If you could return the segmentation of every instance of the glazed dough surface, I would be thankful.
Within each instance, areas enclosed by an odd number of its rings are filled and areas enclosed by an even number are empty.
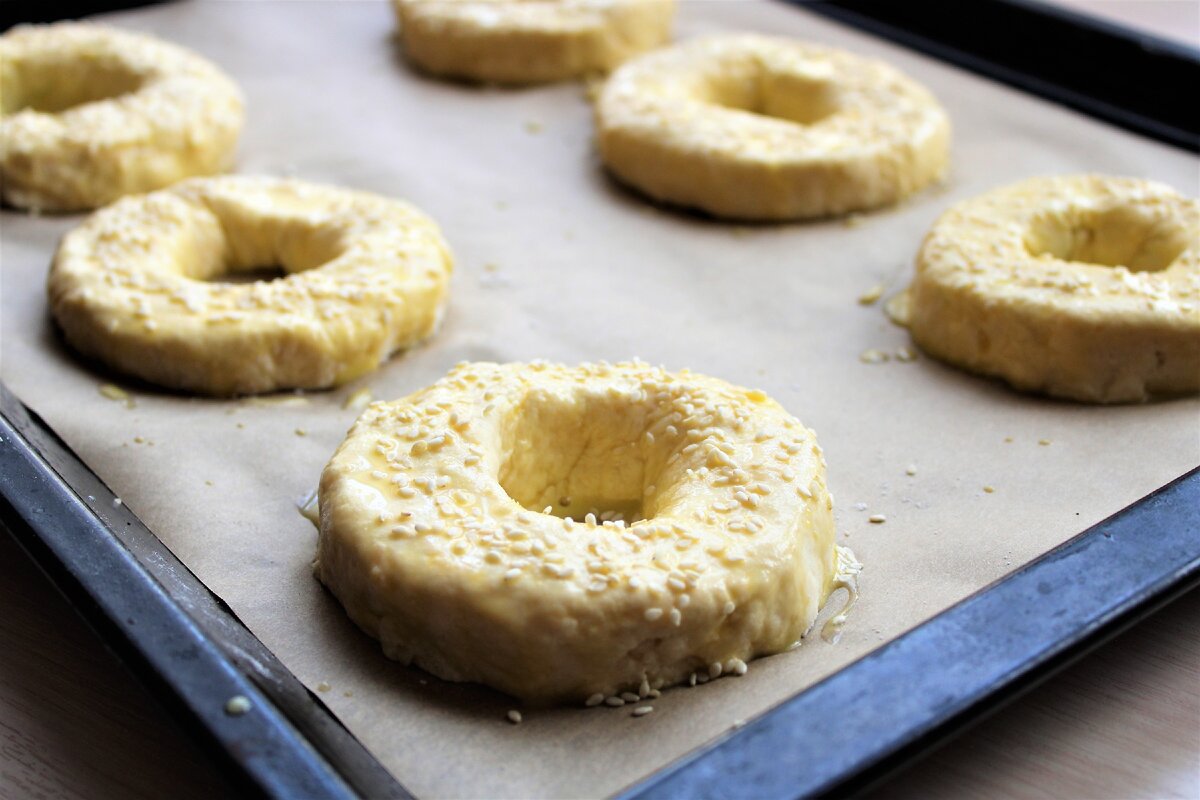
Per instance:
[[[939,179],[947,168],[950,137],[949,118],[927,90],[888,65],[839,50],[793,40],[749,34],[724,34],[697,39],[639,57],[617,70],[605,85],[595,109],[603,162],[616,177],[657,200],[699,209],[720,217],[767,220],[794,219],[838,214],[891,204]]]
[[[288,388],[320,388],[341,384],[372,370],[396,350],[413,345],[436,329],[446,298],[453,260],[436,224],[412,205],[376,195],[291,180],[246,176],[192,179],[155,193],[123,199],[95,213],[61,240],[48,281],[51,310],[71,345],[121,371],[159,385],[212,395],[255,393]],[[265,267],[281,267],[284,277],[242,283],[228,282],[242,272]]]
[[[381,641],[386,654],[450,680],[482,682],[529,701],[577,701],[649,684],[656,688],[684,680],[692,673],[742,672],[750,658],[786,650],[806,632],[833,586],[836,569],[832,501],[825,484],[824,459],[812,433],[765,394],[685,371],[674,374],[636,362],[567,367],[536,362],[531,364],[462,363],[437,383],[400,401],[372,404],[361,416],[322,474],[319,495],[321,529],[315,574],[337,595],[354,621]]]
[[[1019,389],[1090,402],[1138,402],[1154,395],[1200,391],[1200,204],[1162,184],[1131,178],[1082,175],[1032,178],[953,206],[935,223],[918,254],[916,278],[911,289],[910,329],[916,342],[932,355],[970,370],[1003,378]]]
[[[522,84],[564,80],[609,71],[627,59],[668,41],[676,0],[392,0],[400,23],[400,36],[406,57],[420,68],[437,75],[481,81]]]
[[[178,46],[144,35],[88,23],[61,23],[42,26],[18,26],[0,37],[0,175],[6,204],[55,212],[97,208],[125,195],[162,188],[187,177],[219,173],[231,167],[244,116],[241,93],[231,79],[210,62]]]

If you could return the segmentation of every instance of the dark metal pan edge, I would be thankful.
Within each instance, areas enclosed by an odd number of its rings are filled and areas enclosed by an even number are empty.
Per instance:
[[[911,759],[1032,688],[1036,684],[1200,582],[1200,471],[1199,467],[841,670],[712,744],[690,754],[618,796],[624,800],[668,798],[783,798],[850,795],[874,784]]]
[[[914,3],[885,0],[781,0],[839,22],[1148,137],[1194,152],[1200,152],[1200,104],[1180,102],[1188,87],[1200,85],[1200,51],[1084,15],[1026,0],[924,0]]]
[[[84,618],[178,718],[182,718],[245,791],[268,796],[407,798],[412,797],[238,619],[222,601],[210,592],[57,436],[0,383],[0,520]],[[225,712],[225,703],[237,694],[251,700],[251,712],[236,717]]]

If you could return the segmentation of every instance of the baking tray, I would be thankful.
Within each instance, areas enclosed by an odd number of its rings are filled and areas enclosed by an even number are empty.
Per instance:
[[[625,791],[627,797],[759,796],[770,797],[840,794],[865,786],[1200,581],[1200,475],[1193,471],[736,730]],[[0,398],[0,513],[7,527],[81,612],[250,790],[271,796],[406,797],[408,793],[173,554],[138,520],[36,415],[4,389]],[[1092,64],[1122,64],[1121,77],[1141,86],[1194,86],[1196,56],[1154,40],[1024,3],[973,4],[968,25],[961,4],[907,4],[906,14],[887,4],[845,2],[809,6],[814,10],[1169,143],[1198,150],[1194,110],[1161,114],[1099,81],[1078,85],[1055,71],[1054,64],[1073,61],[1068,43],[1087,48]],[[977,40],[980,30],[1043,31],[1066,25],[1073,35],[1059,41],[1053,57],[1028,59],[1044,48],[988,51]],[[237,694],[249,699],[253,711],[236,717],[225,712],[226,702]],[[838,718],[834,736],[804,720]],[[980,13],[993,14],[990,27],[977,25]]]

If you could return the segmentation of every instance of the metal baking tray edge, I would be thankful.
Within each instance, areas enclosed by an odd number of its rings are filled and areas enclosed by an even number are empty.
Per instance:
[[[842,796],[860,791],[1029,688],[1134,622],[1200,583],[1200,469],[1194,470],[716,741],[697,749],[620,794],[620,798]],[[180,719],[186,720],[246,792],[270,797],[412,797],[238,619],[222,601],[210,592],[51,430],[0,383],[0,521],[88,621]],[[1119,85],[1100,83],[1079,88],[1051,62],[1006,61],[1006,53],[990,53],[973,38],[982,27],[930,23],[974,3],[893,4],[850,0],[799,6],[1171,144],[1200,152],[1194,108],[1184,118],[1143,102],[1134,111]],[[1072,30],[1074,46],[1087,45],[1092,64],[1122,62],[1122,73],[1141,85],[1194,86],[1200,63],[1195,51],[1022,0],[979,0],[1009,28]],[[239,694],[250,701],[250,712],[232,716],[225,704]],[[1057,61],[1071,60],[1059,41]],[[813,725],[811,720],[837,720],[836,726]]]

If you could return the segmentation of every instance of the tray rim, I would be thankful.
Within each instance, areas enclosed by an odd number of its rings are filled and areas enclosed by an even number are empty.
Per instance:
[[[699,747],[617,794],[620,798],[841,795],[863,790],[1052,674],[1200,582],[1200,471],[1198,467],[767,711],[746,726]],[[115,496],[50,428],[0,384],[0,521],[74,607],[171,710],[188,722],[202,744],[239,778],[241,789],[264,796],[407,797],[412,796],[206,587],[126,507],[111,504]],[[1089,552],[1097,541],[1129,540],[1127,525],[1151,525],[1184,538],[1178,558],[1154,574],[1126,575],[1125,597],[1089,608],[1072,636],[1062,637],[1008,671],[1003,681],[969,695],[966,701],[893,734],[885,744],[800,779],[780,768],[779,749],[798,746],[789,722],[797,704],[824,696],[846,676],[892,657],[914,636],[927,635],[948,617],[999,593],[1043,569]],[[1183,149],[1200,153],[1200,133],[1122,110],[1099,97],[1080,94],[910,30],[871,14],[888,5],[862,0],[781,0],[855,28]],[[1188,49],[1108,23],[1025,0],[985,0],[989,5],[1085,29],[1126,53],[1132,43],[1140,68],[1200,69],[1200,57]],[[161,645],[123,621],[122,612],[149,613],[154,622],[198,648],[201,678],[162,658]],[[65,522],[96,537],[90,555],[103,557],[136,587],[132,592],[105,592],[114,584],[56,537]],[[224,714],[223,703],[235,693],[250,697],[254,711],[237,718]],[[272,742],[271,752],[246,754],[246,741]],[[32,495],[55,508],[49,515],[28,500]],[[943,3],[901,5],[921,11]],[[755,769],[755,784],[747,783],[747,768]],[[751,756],[750,765],[730,755]],[[120,7],[149,3],[125,1]]]

